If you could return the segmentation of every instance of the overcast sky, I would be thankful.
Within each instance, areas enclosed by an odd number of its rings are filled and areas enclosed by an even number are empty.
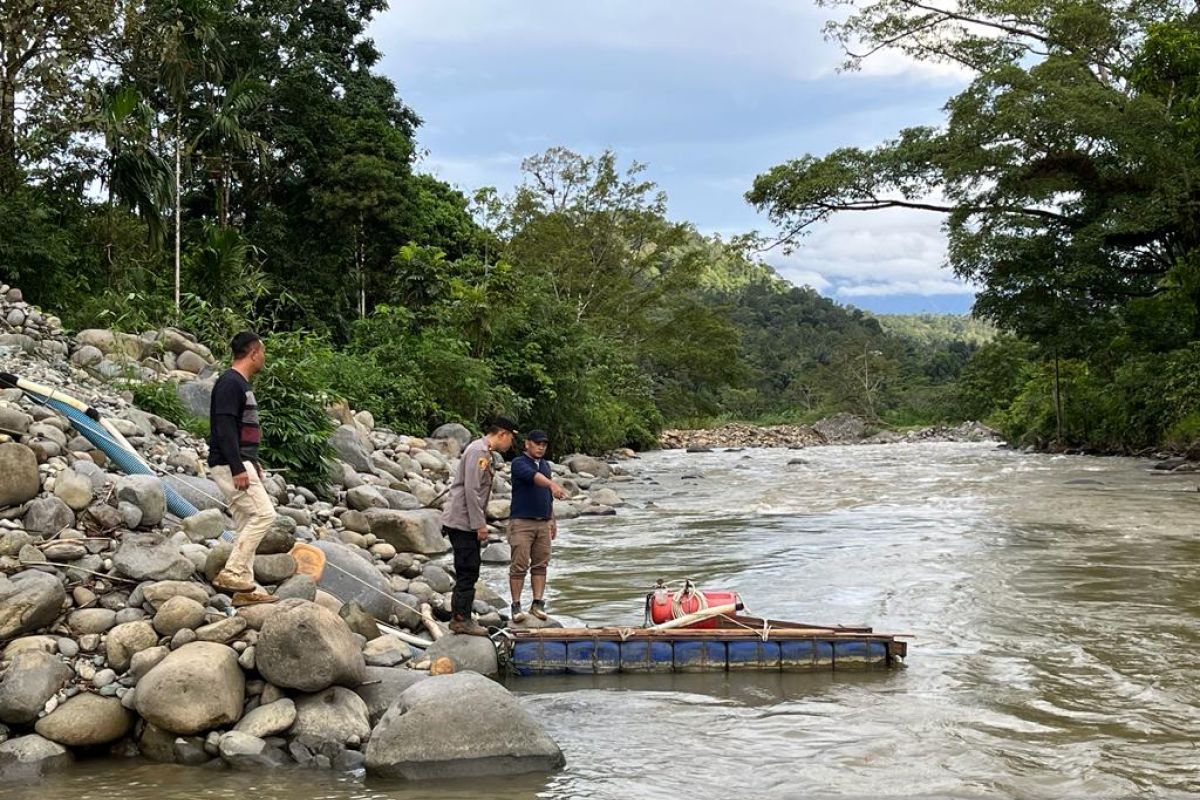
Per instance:
[[[822,39],[821,27],[830,12],[804,0],[395,0],[371,30],[385,57],[381,69],[394,80],[402,97],[424,120],[418,139],[427,152],[420,167],[468,191],[486,184],[507,191],[520,181],[520,160],[558,144],[589,155],[612,147],[622,159],[646,162],[649,176],[668,192],[671,217],[692,221],[701,231],[728,234],[771,228],[743,199],[756,173],[806,153],[822,154],[840,145],[874,146],[906,126],[939,122],[941,107],[960,85],[963,77],[885,53],[860,73],[837,73],[840,51]],[[938,216],[918,211],[845,215],[814,231],[797,253],[767,257],[784,276],[842,302],[878,311],[965,312],[973,294],[944,267],[945,245]]]

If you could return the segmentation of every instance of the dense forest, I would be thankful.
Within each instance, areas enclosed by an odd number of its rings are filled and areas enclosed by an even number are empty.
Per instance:
[[[979,342],[888,333],[878,320],[781,280],[742,243],[721,241],[669,216],[666,198],[639,164],[624,164],[614,152],[580,155],[558,147],[526,159],[520,186],[464,192],[416,170],[420,118],[377,67],[381,54],[364,32],[383,2],[263,0],[80,0],[33,3],[0,0],[0,275],[76,329],[99,326],[137,331],[172,323],[198,333],[218,353],[233,332],[247,326],[269,334],[271,408],[277,431],[317,425],[310,406],[338,396],[401,429],[416,430],[454,419],[473,425],[500,411],[552,430],[559,448],[607,449],[621,444],[650,445],[665,422],[702,424],[720,418],[803,419],[838,410],[858,411],[882,423],[957,417],[953,383]]]
[[[943,125],[906,130],[874,149],[847,148],[782,164],[759,176],[746,197],[776,223],[784,246],[800,246],[805,232],[831,215],[907,206],[945,215],[951,268],[980,287],[973,320],[922,316],[878,318],[787,283],[756,256],[759,239],[723,241],[670,216],[665,196],[642,166],[611,152],[581,155],[559,147],[526,158],[519,186],[462,190],[418,171],[420,115],[377,68],[381,55],[365,32],[384,2],[253,0],[0,0],[0,277],[77,329],[99,326],[137,331],[172,323],[194,331],[219,353],[232,332],[247,326],[269,334],[270,385],[293,430],[305,429],[304,411],[338,396],[407,431],[504,412],[552,430],[560,449],[650,445],[664,424],[706,424],[723,419],[802,421],[849,410],[888,426],[977,418],[999,425],[1012,441],[1126,451],[1192,440],[1200,431],[1200,219],[1197,208],[1200,137],[1200,25],[1192,9],[1179,2],[1096,3],[1091,0],[964,0],[953,13],[907,0],[853,1],[831,31],[852,53],[892,46],[914,58],[956,63],[974,76],[947,104]]]

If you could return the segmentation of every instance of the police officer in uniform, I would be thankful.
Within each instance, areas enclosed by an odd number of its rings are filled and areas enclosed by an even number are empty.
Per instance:
[[[449,626],[452,633],[486,636],[488,631],[473,620],[472,611],[481,562],[481,548],[488,536],[486,509],[491,494],[493,479],[492,452],[503,453],[511,448],[517,428],[510,419],[499,417],[487,427],[485,435],[466,446],[452,480],[442,517],[443,535],[448,537],[452,546],[456,576],[452,597],[452,620]]]

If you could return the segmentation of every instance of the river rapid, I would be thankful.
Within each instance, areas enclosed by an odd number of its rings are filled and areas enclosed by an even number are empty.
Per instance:
[[[628,502],[617,517],[577,519],[564,524],[551,569],[550,611],[567,622],[639,624],[644,594],[658,577],[738,590],[753,613],[817,623],[867,623],[879,630],[912,633],[906,667],[885,672],[782,675],[574,676],[512,679],[509,685],[564,749],[568,766],[557,775],[415,784],[347,780],[313,772],[237,773],[112,760],[88,762],[27,788],[0,788],[0,796],[181,800],[185,798],[614,798],[771,798],[843,796],[928,796],[1037,798],[1182,795],[1200,791],[1200,503],[1195,477],[1153,474],[1144,460],[1022,454],[988,444],[928,444],[705,452],[660,451],[627,463],[635,479],[613,485]],[[500,588],[505,572],[492,567],[484,576]]]

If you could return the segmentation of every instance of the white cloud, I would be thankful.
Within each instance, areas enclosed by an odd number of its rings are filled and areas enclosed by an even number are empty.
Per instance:
[[[518,53],[525,49],[611,49],[704,61],[708,63],[735,62],[740,69],[766,72],[796,80],[824,80],[833,74],[844,58],[838,46],[825,40],[823,29],[831,10],[795,0],[688,0],[590,0],[581,3],[558,0],[396,0],[375,22],[371,32],[389,55],[408,42],[478,45]],[[869,77],[909,77],[940,82],[962,76],[962,71],[944,65],[917,63],[898,51],[885,51],[868,60],[859,74]],[[435,64],[421,68],[453,72],[453,64]]]
[[[908,294],[973,294],[977,289],[955,277],[946,265],[946,239],[941,227],[943,217],[936,213],[904,209],[872,212],[845,212],[813,230],[792,254],[770,254],[767,259],[784,277],[799,285],[810,285],[825,294],[846,298]]]

